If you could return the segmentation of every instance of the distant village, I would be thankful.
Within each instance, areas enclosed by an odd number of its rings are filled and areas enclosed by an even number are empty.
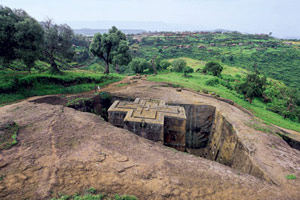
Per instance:
[[[297,45],[295,46],[300,47],[300,43],[291,41],[284,40],[281,43],[279,39],[277,42],[269,41],[271,34],[246,34],[250,37],[260,40],[256,42],[250,41],[246,41],[245,39],[241,39],[241,35],[247,35],[236,31],[213,31],[215,32],[207,31],[195,31],[173,32],[168,32],[162,31],[160,32],[149,32],[129,33],[125,35],[131,40],[131,50],[136,51],[140,48],[135,45],[143,44],[143,39],[150,38],[156,39],[163,38],[168,41],[178,41],[176,45],[172,44],[164,45],[161,46],[162,49],[174,48],[179,49],[190,49],[196,46],[196,48],[205,50],[212,51],[209,47],[234,47],[243,46],[249,49],[255,49],[258,51],[262,51],[267,48],[271,48],[275,49],[281,44],[288,46]],[[236,38],[228,38],[221,42],[212,40],[207,44],[199,44],[197,41],[194,45],[193,43],[187,44],[186,41],[187,38],[194,38],[198,40],[201,38],[199,37],[216,35],[219,34],[236,35]],[[89,36],[88,39],[91,43],[93,36]],[[266,39],[266,42],[262,41]],[[258,45],[259,47],[254,46]]]

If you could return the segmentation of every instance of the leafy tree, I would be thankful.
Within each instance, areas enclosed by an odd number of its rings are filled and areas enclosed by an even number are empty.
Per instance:
[[[90,60],[89,48],[90,42],[88,37],[80,34],[75,34],[73,38],[72,39],[72,44],[74,51],[75,49],[75,54],[73,58],[73,60],[79,63],[84,64],[89,58]]]
[[[161,60],[160,65],[162,70],[166,70],[171,64],[169,61],[165,60]]]
[[[281,115],[285,118],[289,118],[292,120],[296,120],[297,118],[300,123],[300,95],[298,91],[297,90],[288,88],[284,85],[283,86],[279,84],[275,81],[271,81],[265,93],[271,98],[271,103],[268,104],[268,110],[270,110]]]
[[[100,58],[105,62],[106,66],[105,71],[104,73],[109,74],[109,65],[113,63],[118,64],[127,64],[130,62],[131,58],[129,53],[129,49],[125,34],[123,33],[115,27],[113,26],[109,31],[109,33],[101,34],[99,33],[95,34],[92,42],[90,46],[90,50],[93,55],[98,57]]]
[[[188,66],[186,66],[183,70],[184,76],[186,77],[190,76],[187,74],[192,73],[194,72],[193,68],[192,68]]]
[[[155,64],[158,71],[161,71],[162,69],[161,65],[162,57],[160,56],[156,56],[155,59]]]
[[[245,82],[244,82],[237,86],[237,91],[245,96],[245,98],[249,100],[250,103],[252,103],[254,97],[258,97],[261,98],[266,88],[267,82],[267,80],[265,76],[261,76],[260,72],[256,70],[255,72],[247,75]]]
[[[212,76],[216,76],[220,77],[221,75],[221,73],[223,69],[222,65],[218,64],[220,63],[214,62],[210,62],[206,63],[206,64],[203,70],[204,73],[210,72],[214,75]]]
[[[46,21],[42,22],[42,28],[43,26],[45,32],[44,47],[43,52],[44,50],[44,56],[47,61],[51,64],[51,73],[56,74],[61,72],[58,66],[58,63],[65,63],[65,59],[69,59],[73,58],[74,53],[72,47],[72,39],[74,34],[71,28],[67,25],[66,24],[62,25],[58,25],[53,23],[51,19],[47,19]]]
[[[112,62],[115,64],[116,68],[116,71],[118,74],[119,70],[119,65],[123,66],[126,65],[131,62],[132,58],[129,52],[129,47],[127,41],[123,40],[121,40],[118,47],[115,52],[115,55]]]
[[[90,58],[88,49],[84,48],[83,50],[80,50],[76,52],[73,58],[73,60],[79,63],[83,63],[89,59]]]
[[[149,71],[152,71],[156,76],[157,72],[157,67],[158,67],[156,63],[156,56],[154,56],[151,61],[152,68],[151,66],[149,69]]]
[[[7,7],[0,6],[0,55],[1,63],[7,67],[8,67],[11,62],[15,60],[19,60],[23,61],[26,66],[28,71],[34,66],[34,63],[39,57],[41,49],[41,45],[43,41],[43,30],[38,22],[27,14],[24,10],[13,10]]]
[[[183,72],[183,71],[186,66],[186,61],[182,59],[177,59],[173,61],[172,64],[173,70],[176,72]]]
[[[86,47],[84,48],[89,48],[90,42],[88,37],[80,34],[75,34],[73,38],[72,39],[72,44],[76,45],[77,46]]]
[[[136,73],[141,73],[146,69],[152,67],[151,64],[144,59],[142,58],[135,58],[137,59],[133,59],[129,64],[129,67]]]

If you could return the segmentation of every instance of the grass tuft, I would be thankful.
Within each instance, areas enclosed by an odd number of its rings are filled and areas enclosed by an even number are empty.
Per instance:
[[[296,175],[292,174],[290,174],[285,177],[289,180],[295,180],[296,179]]]

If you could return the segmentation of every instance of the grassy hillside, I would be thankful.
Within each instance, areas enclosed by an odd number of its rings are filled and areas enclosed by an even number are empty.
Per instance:
[[[121,80],[124,76],[116,74],[104,75],[102,73],[96,73],[89,71],[80,70],[66,71],[61,75],[53,75],[46,73],[34,73],[30,74],[27,72],[17,72],[5,70],[0,72],[0,105],[33,96],[47,95],[50,94],[63,94],[78,93],[93,90],[96,85],[103,86],[107,84]]]
[[[191,35],[177,35],[169,36],[157,35],[145,37],[140,42],[136,40],[131,40],[131,46],[135,56],[140,57],[144,57],[151,60],[154,55],[169,59],[179,57],[187,57],[199,60],[209,61],[214,60],[219,61],[226,65],[239,67],[250,70],[253,68],[254,64],[256,64],[258,69],[263,72],[269,77],[282,81],[287,85],[300,89],[300,41],[285,41],[276,39],[267,35],[249,35],[235,32],[233,33],[206,33]]]
[[[300,132],[300,124],[296,122],[292,121],[288,119],[284,119],[281,115],[275,113],[268,110],[268,104],[263,103],[260,99],[254,99],[253,103],[251,104],[247,101],[244,100],[244,96],[238,93],[232,89],[238,82],[242,81],[248,72],[244,69],[224,65],[224,69],[222,73],[223,78],[221,79],[215,77],[210,75],[206,75],[196,72],[192,73],[190,78],[184,77],[182,73],[170,72],[162,72],[155,76],[148,76],[148,80],[160,82],[166,82],[175,84],[183,87],[192,89],[196,91],[214,93],[224,98],[232,100],[239,105],[249,110],[255,115],[263,120],[267,123],[271,123],[282,127],[298,131]],[[189,64],[187,65],[194,69],[203,68],[206,62],[203,61],[195,60],[188,58],[182,58]]]

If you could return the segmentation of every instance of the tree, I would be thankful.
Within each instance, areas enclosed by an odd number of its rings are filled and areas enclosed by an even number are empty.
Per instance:
[[[90,42],[88,37],[80,34],[75,34],[73,38],[72,39],[72,44],[76,45],[77,46],[86,47],[84,48],[89,48]]]
[[[151,67],[151,64],[144,59],[142,58],[135,58],[137,59],[133,59],[129,64],[129,67],[136,73],[141,73],[146,69]]]
[[[260,72],[257,69],[254,73],[248,74],[245,81],[239,85],[237,87],[237,91],[245,96],[245,98],[249,100],[250,104],[252,103],[254,97],[258,97],[261,98],[266,88],[267,82],[267,80],[265,76],[261,76]]]
[[[166,70],[171,64],[170,62],[166,60],[162,60],[160,63],[160,65],[162,70]]]
[[[184,76],[186,77],[191,76],[187,74],[192,73],[194,72],[193,68],[192,68],[188,66],[186,66],[183,70]]]
[[[216,76],[220,77],[221,75],[221,73],[223,69],[222,65],[218,64],[220,63],[214,62],[210,62],[206,63],[206,64],[203,70],[204,73],[210,72],[214,75],[212,76]]]
[[[9,8],[0,6],[0,55],[1,61],[4,66],[8,67],[11,62],[15,60],[19,60],[23,61],[26,66],[28,71],[34,66],[34,62],[39,58],[41,50],[43,39],[43,30],[39,23],[34,19],[28,15],[25,11],[21,10],[12,10]]]
[[[69,59],[73,58],[74,53],[72,49],[72,39],[74,35],[73,31],[72,30],[68,25],[64,24],[65,25],[60,25],[54,24],[52,20],[50,19],[45,20],[47,21],[42,22],[42,27],[44,28],[45,34],[44,45],[43,50],[45,59],[51,64],[51,73],[56,74],[61,72],[57,63],[65,63],[65,59]]]
[[[292,120],[295,120],[297,117],[299,122],[300,122],[300,98],[299,94],[296,89],[286,88],[286,90],[285,91],[281,93],[281,99],[276,101],[275,102],[271,107],[271,109],[275,109],[274,111],[283,115],[284,119],[288,118]]]
[[[35,61],[39,59],[42,52],[42,43],[44,39],[44,33],[42,28],[39,23],[35,20],[31,18],[26,18],[26,19],[20,22],[15,25],[17,31],[16,36],[17,42],[18,40],[18,45],[17,54],[27,67],[27,68],[30,73],[30,69],[35,65]]]
[[[151,63],[152,65],[152,70],[155,75],[157,74],[157,66],[155,61],[156,57],[155,55],[152,59]]]
[[[173,70],[176,72],[183,72],[183,71],[186,66],[186,61],[182,59],[177,59],[173,61],[172,64]]]
[[[132,59],[132,58],[129,52],[129,47],[127,41],[123,40],[121,40],[118,47],[117,48],[115,52],[115,56],[113,57],[113,61],[112,61],[115,65],[116,68],[115,69],[118,74],[119,72],[119,65],[126,65],[130,63]]]
[[[104,74],[109,74],[109,65],[113,63],[118,64],[127,64],[131,59],[129,52],[128,42],[127,42],[125,34],[123,33],[115,27],[113,26],[109,31],[109,33],[106,33],[102,35],[99,33],[95,34],[92,42],[90,46],[90,51],[93,55],[98,57],[104,61],[106,65]]]
[[[156,68],[158,71],[162,70],[161,64],[160,64],[162,60],[161,56],[155,56],[154,60],[155,59],[154,61]]]

